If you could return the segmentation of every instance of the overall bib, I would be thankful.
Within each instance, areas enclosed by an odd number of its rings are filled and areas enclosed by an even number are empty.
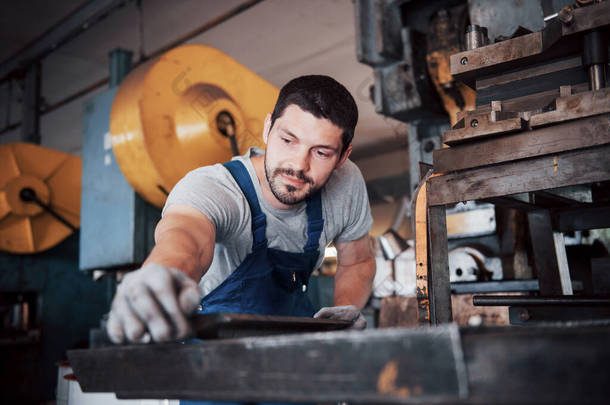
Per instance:
[[[239,161],[234,160],[224,164],[236,181],[247,200],[251,211],[253,240],[252,251],[230,276],[201,300],[202,309],[197,314],[222,312],[267,315],[277,315],[311,317],[315,312],[306,292],[309,278],[316,265],[319,255],[319,240],[323,227],[321,195],[317,192],[307,200],[306,212],[307,216],[307,240],[302,253],[288,252],[268,247],[266,236],[266,218],[260,207],[254,186],[246,167]],[[181,401],[181,404],[212,404],[210,402]],[[229,404],[224,401],[219,404]]]

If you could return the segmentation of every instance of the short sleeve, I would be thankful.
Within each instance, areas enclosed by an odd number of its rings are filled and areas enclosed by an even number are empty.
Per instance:
[[[348,160],[345,165],[345,170],[337,181],[342,183],[339,188],[341,191],[334,203],[339,205],[342,209],[345,220],[345,224],[343,228],[334,240],[337,242],[347,242],[359,239],[368,234],[372,226],[373,222],[366,186],[362,175],[357,166],[352,162]]]
[[[242,227],[245,220],[243,199],[240,195],[241,191],[227,170],[221,165],[215,165],[196,169],[190,172],[176,184],[169,194],[163,209],[163,214],[169,205],[186,205],[194,208],[203,213],[214,225],[216,232],[216,241],[220,242],[233,235]]]

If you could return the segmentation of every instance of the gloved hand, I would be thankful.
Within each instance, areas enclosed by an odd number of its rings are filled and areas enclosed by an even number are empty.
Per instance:
[[[345,320],[353,322],[352,326],[348,329],[366,329],[366,320],[363,315],[357,307],[352,305],[348,305],[346,306],[325,307],[321,309],[313,316],[314,318],[338,320]]]
[[[200,301],[200,296],[197,284],[181,271],[156,264],[149,264],[139,269],[126,275],[118,288],[113,301],[106,328],[110,340],[115,343],[133,342],[148,343],[151,339],[157,342],[186,338],[192,332],[186,317],[194,312]]]

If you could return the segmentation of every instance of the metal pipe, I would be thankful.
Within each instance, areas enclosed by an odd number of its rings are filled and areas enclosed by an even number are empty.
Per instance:
[[[582,58],[583,66],[588,68],[590,90],[599,90],[606,86],[606,65],[609,60],[608,48],[607,31],[596,29],[585,34],[583,40],[583,51]]]
[[[146,57],[138,61],[134,68],[147,60],[160,55],[168,50],[173,48],[187,41],[204,32],[213,28],[257,4],[264,0],[248,0],[216,18],[206,23],[200,27],[155,51]],[[56,103],[51,105],[39,114],[43,115],[55,110],[74,100],[83,96],[109,83],[109,77],[105,77],[89,85]],[[20,126],[23,123],[20,121],[0,130],[0,135],[10,131]]]
[[[596,64],[589,67],[589,84],[591,90],[599,90],[606,87],[606,70],[604,64]]]
[[[600,297],[572,296],[555,296],[541,297],[519,296],[508,295],[504,296],[498,295],[493,296],[483,295],[475,295],[473,298],[473,305],[478,306],[555,306],[559,305],[564,306],[572,306],[576,305],[589,306],[610,306],[610,298]]]
[[[487,28],[476,25],[469,25],[466,29],[465,37],[465,41],[467,50],[471,50],[487,45],[489,41],[487,37]]]

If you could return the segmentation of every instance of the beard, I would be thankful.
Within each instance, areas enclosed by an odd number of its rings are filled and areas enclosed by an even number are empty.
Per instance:
[[[319,190],[323,185],[317,188],[313,180],[305,175],[303,171],[296,171],[292,169],[278,167],[273,169],[269,167],[265,155],[264,165],[266,178],[268,182],[272,193],[279,202],[288,205],[295,205],[305,200]],[[286,175],[297,179],[303,182],[304,184],[302,188],[298,188],[290,184],[284,184],[281,178],[281,175]]]

